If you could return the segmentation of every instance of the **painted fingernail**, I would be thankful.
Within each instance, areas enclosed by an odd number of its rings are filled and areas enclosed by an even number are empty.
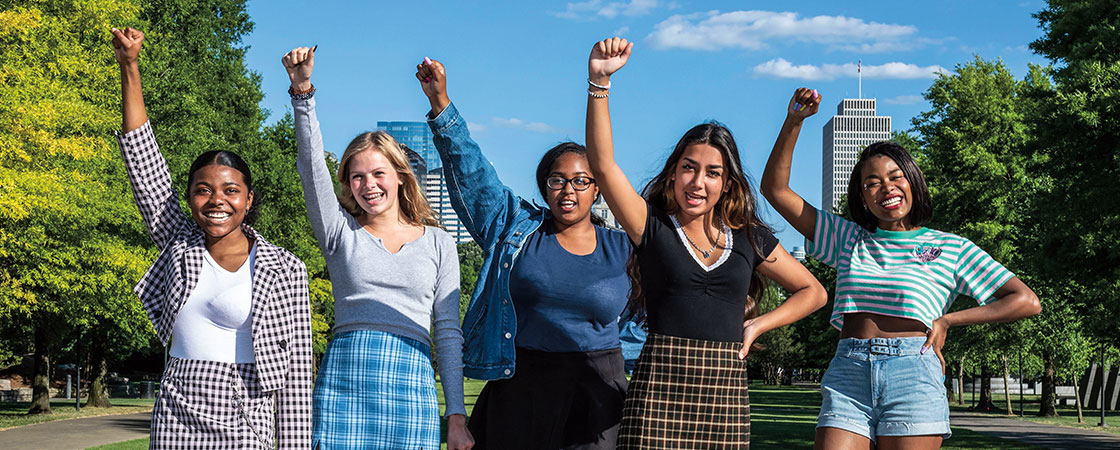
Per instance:
[[[426,82],[430,82],[431,80],[431,78],[429,77],[425,77],[424,81]]]
[[[813,92],[814,97],[819,97],[819,94],[817,90],[815,89],[811,92]]]
[[[424,60],[424,64],[426,65],[430,65],[431,63],[431,61],[429,57],[425,57]]]
[[[316,51],[317,47],[317,44],[315,45],[311,48],[311,52],[312,52]]]
[[[794,108],[794,111],[800,111],[802,106],[801,104],[796,104]]]
[[[920,351],[920,354],[924,355],[928,349],[928,347],[924,346],[923,346]]]

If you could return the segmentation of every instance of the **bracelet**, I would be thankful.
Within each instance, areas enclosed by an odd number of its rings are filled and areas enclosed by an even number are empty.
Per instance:
[[[590,89],[588,89],[587,93],[592,97],[601,99],[609,97],[609,93],[603,93],[601,94],[594,92]]]
[[[587,80],[588,84],[592,86],[601,89],[608,90],[611,88],[611,84],[608,80],[608,82],[605,86],[597,84],[588,78]]]
[[[296,91],[293,87],[289,86],[288,92],[291,98],[298,100],[306,100],[312,98],[316,90],[313,83],[310,88],[306,91]]]

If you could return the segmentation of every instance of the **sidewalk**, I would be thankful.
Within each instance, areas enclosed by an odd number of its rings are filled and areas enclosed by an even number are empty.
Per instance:
[[[55,421],[15,428],[0,432],[0,447],[7,449],[30,449],[63,450],[80,449],[148,437],[151,417],[151,412],[111,415]]]
[[[1007,439],[1016,440],[1024,443],[1057,450],[1120,448],[1120,435],[1111,434],[1097,431],[1048,425],[1021,420],[988,415],[955,412],[950,415],[950,425]]]

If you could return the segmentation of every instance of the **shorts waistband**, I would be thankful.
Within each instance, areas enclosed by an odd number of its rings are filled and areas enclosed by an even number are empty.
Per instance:
[[[927,338],[923,336],[916,337],[858,339],[853,338],[839,339],[837,346],[836,356],[848,356],[856,354],[863,355],[902,356],[920,354],[922,345],[926,342]]]

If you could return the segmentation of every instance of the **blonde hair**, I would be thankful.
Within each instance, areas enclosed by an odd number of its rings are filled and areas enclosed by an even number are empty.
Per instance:
[[[427,201],[415,175],[410,168],[405,152],[393,137],[381,131],[363,133],[354,138],[345,150],[338,167],[337,178],[340,184],[340,193],[337,195],[340,205],[356,218],[367,213],[357,203],[350,188],[348,177],[349,171],[348,167],[354,156],[365,151],[378,151],[389,160],[402,182],[398,191],[398,200],[400,212],[410,224],[440,227],[439,219]]]

